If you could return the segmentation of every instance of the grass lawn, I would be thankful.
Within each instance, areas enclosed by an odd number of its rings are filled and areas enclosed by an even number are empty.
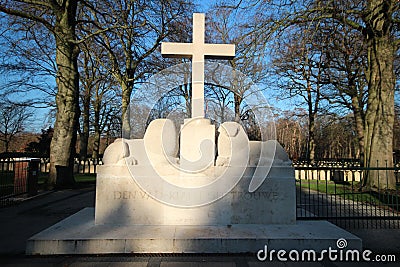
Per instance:
[[[95,183],[96,179],[96,174],[74,174],[75,181],[78,183]],[[39,176],[38,181],[39,185],[43,185],[48,175],[49,174],[43,173]]]
[[[349,183],[336,183],[332,181],[308,180],[296,180],[296,186],[301,188],[306,191],[310,190],[324,194],[333,195],[338,196],[346,200],[350,200],[360,202],[370,203],[376,205],[385,205],[394,206],[398,207],[398,205],[400,198],[394,194],[380,193],[371,190],[369,191],[359,191],[359,182]]]
[[[92,182],[95,183],[96,179],[96,174],[75,174],[74,177],[75,177],[75,181],[79,183],[88,183]]]

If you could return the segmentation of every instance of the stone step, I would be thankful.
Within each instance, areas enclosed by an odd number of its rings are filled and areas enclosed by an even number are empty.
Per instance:
[[[26,255],[35,255],[78,254],[109,254],[134,253],[256,253],[267,245],[269,251],[283,249],[289,251],[295,249],[299,251],[306,250],[314,250],[318,252],[331,248],[337,250],[337,239],[346,239],[347,245],[342,249],[356,249],[361,251],[362,247],[361,239],[350,233],[326,221],[299,221],[295,224],[281,225],[265,225],[259,224],[237,225],[207,225],[203,226],[145,225],[122,226],[114,225],[94,225],[94,208],[86,208],[34,236],[27,241]]]

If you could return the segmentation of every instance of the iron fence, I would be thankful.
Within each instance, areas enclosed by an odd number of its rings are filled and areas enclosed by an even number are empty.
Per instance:
[[[39,167],[40,159],[34,159],[24,158],[22,159],[0,159],[0,206],[5,206],[9,204],[17,202],[22,199],[31,196],[36,195],[38,190],[38,178],[40,171]]]
[[[50,170],[50,162],[49,158],[1,158],[0,161],[0,207],[2,207],[17,203],[33,195],[37,194],[39,187],[39,183],[43,183],[47,176]],[[74,174],[95,174],[97,170],[97,166],[102,164],[102,160],[89,159],[83,160],[75,159],[74,164]]]
[[[400,179],[399,167],[387,168],[364,168],[351,164],[332,163],[316,166],[312,166],[305,164],[295,164],[296,186],[297,220],[327,220],[335,224],[345,228],[400,228],[400,209],[398,183]],[[367,175],[371,178],[377,179],[377,187],[368,185],[365,181]],[[390,189],[389,182],[389,178],[394,176],[396,180],[396,186]]]

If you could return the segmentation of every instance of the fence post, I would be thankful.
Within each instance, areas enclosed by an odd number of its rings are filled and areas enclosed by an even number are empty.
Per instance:
[[[40,165],[40,159],[30,159],[28,168],[28,172],[27,191],[28,195],[31,196],[37,195],[38,191],[38,178],[40,171],[39,167]]]

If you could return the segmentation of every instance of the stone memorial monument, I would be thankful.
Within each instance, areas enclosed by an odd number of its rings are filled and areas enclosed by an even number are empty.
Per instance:
[[[335,246],[337,239],[346,238],[349,249],[361,249],[361,239],[325,221],[296,221],[296,200],[294,170],[284,149],[275,141],[250,141],[241,125],[235,122],[225,122],[216,130],[210,121],[204,117],[204,58],[232,58],[236,52],[233,44],[204,44],[204,14],[193,14],[193,43],[163,43],[161,49],[163,56],[192,57],[192,118],[185,120],[178,135],[174,122],[168,119],[157,119],[151,122],[142,139],[118,139],[106,149],[103,160],[104,165],[98,167],[95,208],[87,208],[34,236],[27,241],[27,254],[88,254],[111,253],[228,253],[257,252],[266,245],[271,249],[313,249],[319,251]],[[215,141],[216,131],[220,134]]]

